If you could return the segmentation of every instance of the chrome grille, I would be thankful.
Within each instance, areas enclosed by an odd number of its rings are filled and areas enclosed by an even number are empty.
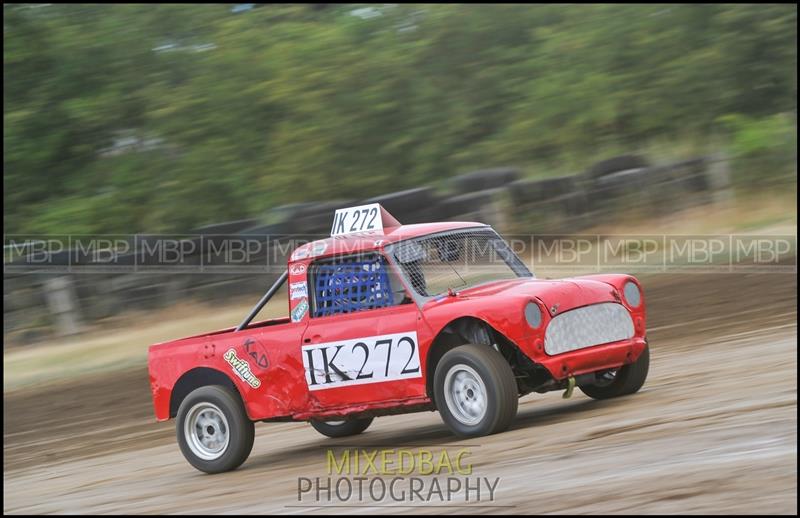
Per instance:
[[[628,311],[621,304],[613,303],[600,303],[567,311],[553,318],[547,328],[545,335],[545,352],[549,355],[554,355],[593,346],[631,338],[634,334],[634,328],[632,319]]]

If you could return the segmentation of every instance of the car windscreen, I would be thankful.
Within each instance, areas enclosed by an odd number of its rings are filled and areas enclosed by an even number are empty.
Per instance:
[[[490,228],[480,228],[439,233],[399,242],[392,249],[393,256],[404,272],[412,288],[422,297],[430,297],[445,293],[450,289],[457,290],[491,281],[533,276],[532,274],[501,237]]]

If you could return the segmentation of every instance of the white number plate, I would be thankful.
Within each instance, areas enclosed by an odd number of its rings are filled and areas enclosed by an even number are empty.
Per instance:
[[[331,236],[335,236],[353,233],[379,230],[383,230],[383,225],[380,204],[371,204],[335,210],[333,225],[331,229]]]
[[[314,390],[421,377],[418,342],[416,331],[376,336],[303,346],[302,353],[307,383],[310,390]]]

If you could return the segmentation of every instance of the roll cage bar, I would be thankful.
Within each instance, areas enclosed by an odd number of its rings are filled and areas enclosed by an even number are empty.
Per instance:
[[[258,302],[253,308],[246,318],[236,327],[235,331],[240,331],[246,328],[252,320],[281,287],[286,281],[288,277],[288,268],[281,275]]]

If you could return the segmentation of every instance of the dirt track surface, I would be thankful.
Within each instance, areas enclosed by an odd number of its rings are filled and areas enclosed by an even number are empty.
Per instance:
[[[652,349],[650,377],[637,395],[608,401],[593,401],[576,390],[572,400],[562,400],[558,392],[524,397],[515,423],[507,433],[464,441],[450,435],[435,412],[378,418],[366,433],[349,439],[325,439],[305,423],[257,424],[255,446],[249,460],[236,472],[211,477],[197,472],[186,463],[175,444],[174,423],[154,423],[145,369],[83,379],[80,383],[4,393],[4,513],[305,513],[316,510],[331,512],[484,513],[797,513],[797,323],[796,274],[696,275],[643,277],[649,306],[649,336]],[[480,502],[481,507],[379,507],[375,504],[344,508],[314,506],[313,498],[297,502],[298,477],[327,477],[326,450],[330,447],[403,448],[454,452],[467,445],[475,477],[500,478],[493,501]],[[332,501],[337,505],[358,503]]]

